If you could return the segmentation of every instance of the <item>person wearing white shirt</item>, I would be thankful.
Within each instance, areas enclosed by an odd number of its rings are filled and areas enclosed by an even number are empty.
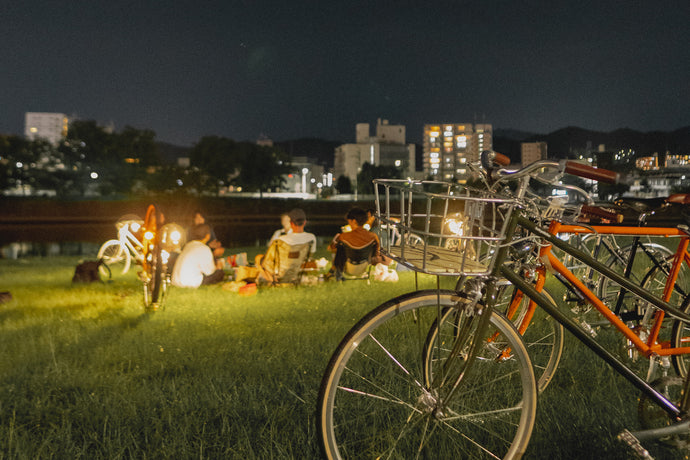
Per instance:
[[[307,221],[305,212],[301,209],[295,208],[287,214],[290,219],[291,231],[277,238],[284,241],[290,246],[299,244],[310,243],[310,255],[315,253],[317,242],[314,234],[303,231]],[[258,254],[255,259],[255,265],[259,271],[259,277],[269,281],[273,281],[273,276],[262,267],[262,263],[265,256],[264,254]]]
[[[224,271],[218,267],[213,255],[212,251],[207,244],[210,238],[210,227],[206,224],[202,224],[193,226],[190,232],[190,238],[193,238],[185,246],[175,262],[172,274],[172,285],[179,287],[197,288],[202,285],[215,284],[223,281],[224,277]]]

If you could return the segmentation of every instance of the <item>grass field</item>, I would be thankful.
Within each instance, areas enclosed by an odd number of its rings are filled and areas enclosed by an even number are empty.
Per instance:
[[[141,308],[141,288],[133,271],[104,284],[72,286],[70,282],[77,259],[56,257],[0,261],[0,291],[10,291],[14,300],[0,305],[0,458],[167,458],[308,459],[320,457],[314,425],[316,399],[321,376],[332,352],[343,335],[366,312],[386,300],[414,289],[414,273],[401,273],[399,283],[331,283],[299,288],[265,288],[253,297],[241,297],[216,285],[195,290],[171,289],[165,310],[146,315]],[[537,422],[526,458],[631,458],[614,437],[623,428],[637,429],[637,392],[568,335],[564,355],[553,382],[539,399]],[[656,458],[686,458],[678,452],[654,445],[648,446]],[[422,287],[434,287],[434,278],[423,278]],[[610,343],[623,349],[619,338],[611,338]]]

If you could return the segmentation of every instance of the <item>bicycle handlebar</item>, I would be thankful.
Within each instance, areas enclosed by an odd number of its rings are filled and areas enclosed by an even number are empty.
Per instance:
[[[508,166],[510,163],[510,158],[500,153],[493,151],[486,150],[482,152],[481,157],[481,163],[483,167],[487,170],[491,170],[498,166]]]
[[[618,183],[622,182],[622,175],[614,171],[594,167],[573,161],[565,160],[558,162],[551,160],[539,160],[517,170],[511,170],[501,169],[494,171],[492,175],[497,179],[506,178],[517,179],[533,173],[541,169],[555,169],[561,172],[601,182],[614,183]],[[484,167],[489,170],[496,166],[501,165],[505,166],[510,162],[509,158],[499,153],[491,151],[483,151],[481,158],[481,162]]]
[[[579,163],[572,161],[566,161],[563,170],[565,173],[578,176],[584,178],[595,180],[599,182],[605,182],[615,184],[620,182],[620,174],[616,172]]]

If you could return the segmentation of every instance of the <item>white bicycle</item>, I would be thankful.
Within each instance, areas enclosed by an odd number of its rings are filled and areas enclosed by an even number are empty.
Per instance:
[[[120,218],[115,224],[118,231],[118,239],[112,239],[105,242],[98,251],[98,258],[105,263],[98,267],[103,276],[109,276],[108,270],[121,274],[125,274],[129,269],[134,258],[135,263],[141,264],[144,258],[143,249],[143,244],[139,236],[144,223],[142,219],[131,213]]]

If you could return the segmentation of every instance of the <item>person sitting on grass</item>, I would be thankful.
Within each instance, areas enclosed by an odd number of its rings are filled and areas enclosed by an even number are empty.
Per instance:
[[[268,246],[270,247],[274,240],[278,239],[282,236],[292,232],[290,216],[286,212],[281,215],[281,229],[276,230],[269,241]]]
[[[379,263],[385,263],[386,259],[380,254],[380,242],[378,236],[364,227],[367,222],[368,218],[367,212],[358,207],[354,207],[348,213],[346,217],[350,230],[336,235],[328,246],[328,250],[335,253],[334,255],[332,267],[326,277],[329,278],[338,273],[343,271],[346,261],[346,257],[344,249],[340,242],[344,243],[354,248],[361,248],[373,243],[372,254],[370,260],[370,264],[375,265]]]
[[[305,226],[307,221],[305,212],[302,209],[296,208],[287,213],[290,220],[290,231],[278,237],[277,240],[281,240],[291,246],[305,244],[310,244],[309,255],[315,254],[316,248],[316,238],[314,234],[304,231]],[[255,265],[258,270],[258,280],[264,282],[272,283],[280,280],[275,280],[273,274],[264,265],[266,254],[258,254],[255,259]]]
[[[194,225],[190,230],[189,235],[189,240],[175,261],[172,273],[172,285],[180,287],[196,288],[202,285],[208,285],[222,282],[224,278],[224,273],[220,265],[214,258],[212,250],[207,244],[211,237],[210,228],[207,224]]]
[[[222,244],[217,238],[213,229],[206,221],[205,215],[199,210],[195,210],[192,218],[193,225],[189,228],[187,236],[187,241],[192,239],[190,235],[192,229],[195,226],[204,224],[209,225],[209,232],[210,236],[208,241],[206,244],[212,249],[214,257],[218,259],[223,257],[225,249]]]

